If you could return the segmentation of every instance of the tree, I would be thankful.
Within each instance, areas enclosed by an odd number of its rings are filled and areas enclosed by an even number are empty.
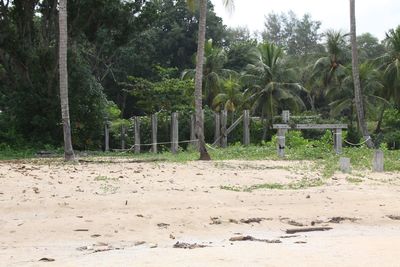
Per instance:
[[[330,89],[331,87],[336,88],[340,87],[342,81],[346,76],[346,65],[350,60],[350,54],[347,48],[346,35],[340,31],[328,30],[325,34],[326,39],[325,48],[326,55],[316,60],[312,67],[308,83],[309,98],[312,109],[314,110],[318,103],[320,108],[325,107],[324,103],[326,91]]]
[[[385,86],[384,95],[388,100],[391,99],[393,100],[395,104],[400,106],[400,25],[395,29],[393,29],[388,32],[385,40],[387,52],[377,60],[380,66],[379,67],[383,72]]]
[[[360,82],[363,89],[363,106],[369,111],[368,114],[371,119],[376,114],[375,119],[379,117],[379,112],[389,103],[385,99],[379,96],[380,93],[384,87],[382,83],[381,75],[377,69],[370,63],[364,63],[360,65]],[[330,87],[327,92],[327,97],[333,101],[329,104],[331,108],[331,116],[335,117],[344,115],[348,117],[351,127],[353,124],[354,112],[355,108],[354,93],[354,87],[352,74],[350,67],[347,70],[347,75],[343,80],[340,87]]]
[[[373,60],[381,56],[385,53],[385,48],[383,44],[379,42],[378,38],[377,38],[370,33],[364,33],[359,36],[357,36],[357,41],[359,49],[359,55],[360,63],[362,63],[366,60]]]
[[[199,0],[199,8],[200,12],[199,17],[198,45],[197,50],[196,71],[195,80],[195,122],[195,130],[198,141],[199,139],[199,144],[200,160],[211,160],[209,155],[205,146],[203,123],[202,122],[202,88],[204,56],[205,39],[206,29],[207,0]],[[232,0],[223,0],[225,6],[233,7],[233,3]],[[188,0],[189,4],[193,4],[193,0]]]
[[[241,90],[240,78],[238,73],[232,73],[228,79],[223,82],[223,92],[219,93],[213,100],[213,106],[212,104],[214,110],[219,111],[223,109],[231,113],[232,123],[235,116],[235,112],[240,106],[243,102],[243,97],[244,99],[243,93]]]
[[[283,13],[280,14],[272,13],[265,17],[265,21],[264,25],[265,29],[262,35],[264,41],[272,43],[281,47],[286,51],[288,55],[306,57],[320,50],[320,46],[318,43],[322,36],[319,31],[322,22],[312,20],[311,15],[306,14],[299,20],[293,11],[289,11],[287,14]]]
[[[67,57],[68,38],[67,29],[67,0],[60,0],[59,5],[59,77],[60,89],[61,111],[63,127],[64,145],[64,156],[65,160],[70,161],[75,160],[75,157],[72,145],[71,136],[71,131],[69,111],[68,94],[68,80]]]
[[[360,78],[358,56],[356,33],[356,29],[355,6],[355,0],[350,0],[350,24],[351,32],[350,30],[351,39],[352,61],[352,67],[354,87],[354,98],[356,109],[359,127],[362,134],[366,141],[367,146],[371,149],[374,145],[368,131],[366,122],[363,101],[363,96],[360,82]]]
[[[211,108],[214,97],[221,92],[222,87],[223,83],[223,77],[227,77],[231,72],[230,70],[222,68],[227,61],[227,56],[225,50],[221,48],[214,47],[212,40],[208,40],[205,44],[204,53],[204,60],[202,89],[204,94],[204,104],[210,106]],[[196,74],[196,69],[191,69],[189,70],[185,70],[182,74],[182,78],[194,78]]]
[[[290,69],[286,69],[281,62],[283,55],[283,50],[275,45],[270,43],[262,43],[254,50],[252,55],[253,63],[248,65],[246,75],[242,78],[248,87],[245,92],[250,95],[249,100],[252,104],[253,113],[261,113],[262,120],[267,119],[264,125],[263,139],[265,139],[268,126],[271,126],[273,117],[279,107],[284,108],[289,106],[293,109],[299,109],[305,106],[299,95],[299,91],[306,91],[303,87],[292,79],[295,75]]]

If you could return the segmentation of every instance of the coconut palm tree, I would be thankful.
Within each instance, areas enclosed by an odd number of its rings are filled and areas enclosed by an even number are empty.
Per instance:
[[[198,45],[197,50],[196,70],[195,81],[195,122],[195,130],[198,141],[199,139],[199,144],[200,160],[209,160],[211,159],[208,153],[205,145],[203,124],[202,121],[202,88],[203,76],[204,52],[205,42],[206,24],[207,4],[207,0],[198,0],[200,14],[199,17]],[[227,7],[233,8],[233,0],[223,0],[224,5]],[[195,0],[187,0],[190,7],[194,5]]]
[[[71,138],[71,132],[69,111],[68,92],[68,81],[67,58],[67,43],[68,39],[67,30],[67,0],[60,0],[59,3],[59,79],[60,89],[61,111],[63,125],[64,145],[64,156],[65,160],[70,161],[75,159]]]
[[[223,87],[223,78],[228,77],[233,72],[230,70],[222,68],[227,61],[227,55],[225,50],[221,48],[217,48],[213,46],[212,40],[211,39],[206,42],[205,47],[204,59],[203,76],[202,90],[204,95],[203,99],[205,105],[212,106],[213,100],[218,93],[220,93]],[[193,79],[195,77],[196,71],[195,69],[185,70],[182,74],[183,79],[189,78]]]
[[[240,83],[240,79],[239,74],[231,74],[228,79],[223,82],[223,91],[214,97],[212,106],[215,111],[225,110],[231,114],[232,123],[233,123],[237,109],[243,104],[244,96],[241,90],[242,87]]]
[[[380,72],[370,63],[365,63],[360,65],[360,82],[363,89],[363,104],[371,118],[372,117],[379,114],[379,111],[390,103],[380,96],[379,95],[384,87],[382,81]],[[354,96],[354,83],[351,71],[349,68],[347,71],[347,76],[343,79],[341,87],[329,88],[327,92],[327,97],[330,99],[334,99],[330,104],[332,117],[346,115],[348,118],[351,125],[353,125],[354,116],[356,111]]]
[[[346,34],[343,34],[341,31],[329,30],[325,33],[326,39],[326,49],[327,55],[318,59],[313,67],[313,73],[311,78],[315,81],[319,81],[324,87],[332,86],[336,86],[340,84],[341,79],[345,77],[346,73],[346,69],[345,64],[349,61],[349,57],[348,52],[346,46]]]
[[[383,70],[385,85],[384,95],[388,100],[391,99],[396,103],[394,104],[400,105],[400,25],[396,29],[392,29],[387,33],[385,42],[386,44],[387,52],[381,57],[377,59],[380,69]]]
[[[359,127],[362,134],[366,141],[367,146],[371,149],[374,145],[370,137],[367,127],[363,102],[363,96],[360,82],[360,78],[358,56],[357,44],[356,31],[355,6],[355,0],[350,0],[350,24],[351,32],[350,30],[351,39],[352,61],[352,66],[354,89],[354,98],[356,109]]]
[[[279,107],[290,106],[293,111],[305,106],[298,93],[306,90],[299,84],[289,78],[295,76],[290,69],[287,69],[280,63],[283,55],[283,50],[274,44],[268,43],[262,43],[252,53],[252,59],[253,63],[248,65],[246,73],[243,77],[243,81],[247,86],[246,93],[249,97],[248,99],[252,104],[253,113],[260,113],[263,121],[265,120],[264,126],[263,139],[265,139],[268,126],[271,126],[273,117]]]

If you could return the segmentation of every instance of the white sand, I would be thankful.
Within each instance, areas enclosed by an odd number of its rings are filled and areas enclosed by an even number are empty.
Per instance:
[[[337,174],[322,186],[298,190],[258,189],[251,192],[239,192],[221,189],[221,185],[231,188],[243,188],[258,184],[271,183],[289,184],[304,179],[316,179],[321,176],[312,162],[256,161],[194,162],[184,164],[157,162],[151,163],[135,163],[121,160],[107,163],[84,163],[73,165],[42,161],[38,164],[17,162],[0,162],[0,266],[347,266],[400,266],[400,220],[389,219],[387,215],[400,215],[400,173],[377,174],[366,172],[352,177],[364,180],[358,185],[345,180],[349,175]],[[286,229],[301,228],[291,225],[291,220],[310,228],[312,222],[317,222],[316,226],[334,227],[331,231],[298,233],[296,237],[284,238]],[[230,237],[250,235],[258,239],[279,240],[283,243],[273,244],[255,241],[229,241]],[[187,249],[172,248],[177,241],[208,245],[204,248]],[[336,216],[356,218],[356,222],[348,220],[339,223],[328,223],[329,219]],[[247,218],[266,218],[259,223],[246,224],[239,221]],[[55,262],[39,262],[43,257],[52,258]]]

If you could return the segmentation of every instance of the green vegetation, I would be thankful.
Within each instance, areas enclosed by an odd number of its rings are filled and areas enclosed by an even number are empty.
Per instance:
[[[126,126],[130,138],[133,134],[131,117],[141,116],[142,143],[150,143],[150,114],[158,113],[158,141],[165,142],[170,140],[170,113],[179,112],[179,140],[188,140],[190,115],[194,112],[194,83],[200,10],[187,8],[189,2],[195,7],[199,1],[158,1],[86,0],[68,2],[68,61],[69,105],[73,147],[78,151],[104,151],[104,124],[110,124],[110,148],[120,148],[121,126]],[[349,36],[337,30],[321,31],[321,22],[315,20],[309,15],[298,17],[292,12],[278,14],[272,13],[266,16],[264,30],[258,37],[245,28],[228,29],[215,13],[211,2],[207,1],[207,21],[202,90],[205,115],[205,141],[209,143],[213,140],[213,113],[225,108],[229,113],[229,124],[247,108],[255,118],[250,124],[252,146],[244,148],[236,144],[242,140],[242,130],[240,126],[229,135],[230,149],[209,151],[213,159],[275,159],[275,133],[270,124],[280,121],[274,116],[289,109],[293,115],[307,115],[316,119],[293,119],[292,123],[325,123],[338,122],[350,125],[346,140],[356,144],[363,140],[357,121]],[[0,159],[30,158],[39,150],[52,150],[59,154],[63,142],[58,84],[58,1],[15,0],[0,2]],[[395,150],[400,148],[400,25],[393,25],[384,41],[368,33],[358,36],[358,47],[360,58],[360,80],[368,129],[376,146],[385,148],[385,169],[398,170],[398,154]],[[336,168],[337,156],[332,153],[329,135],[316,131],[307,131],[302,134],[289,132],[287,159],[310,159],[324,162],[323,174],[328,177]],[[344,148],[344,155],[352,158],[355,168],[368,166],[373,152],[357,146],[357,148]],[[196,159],[196,153],[189,150],[171,158],[167,146],[159,146],[160,155],[142,154],[137,158],[186,161]],[[127,137],[125,146],[130,147],[134,141]],[[106,153],[101,156],[127,155]]]

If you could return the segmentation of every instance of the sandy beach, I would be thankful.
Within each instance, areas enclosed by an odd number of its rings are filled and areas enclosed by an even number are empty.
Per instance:
[[[44,159],[35,161],[0,161],[0,266],[361,266],[400,266],[400,173],[373,173],[369,171],[349,174],[336,173],[332,178],[324,179],[315,163],[306,161],[220,161],[179,163],[157,162],[142,162],[126,159],[103,159],[96,161],[82,161],[78,164],[66,165],[60,161]],[[318,231],[292,232],[291,230],[306,230],[311,228]]]

